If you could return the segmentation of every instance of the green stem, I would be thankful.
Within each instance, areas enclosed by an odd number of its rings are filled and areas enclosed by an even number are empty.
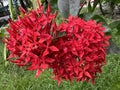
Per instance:
[[[8,0],[9,6],[10,16],[12,20],[14,20],[14,16],[13,7],[12,0]]]
[[[5,66],[7,66],[8,62],[6,59],[6,53],[7,55],[6,50],[7,52],[6,47],[6,42],[4,45],[4,52],[3,50],[4,54],[3,52],[4,57],[2,58],[4,58]]]
[[[33,8],[36,9],[38,7],[37,0],[32,0]]]

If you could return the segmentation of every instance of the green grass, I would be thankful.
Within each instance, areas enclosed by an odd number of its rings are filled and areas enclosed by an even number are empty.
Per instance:
[[[120,31],[119,33],[117,29],[113,29],[112,31],[111,29],[111,33],[112,39],[115,43],[116,45],[120,47]]]
[[[107,55],[107,62],[106,66],[103,67],[103,73],[98,75],[97,80],[96,78],[94,87],[89,81],[88,83],[84,82],[85,83],[79,82],[80,83],[73,82],[70,84],[71,83],[67,81],[63,81],[60,86],[57,85],[57,81],[55,81],[51,79],[52,75],[50,71],[50,70],[45,71],[43,74],[41,74],[39,78],[35,78],[35,72],[33,71],[27,71],[24,69],[16,66],[11,63],[9,63],[7,67],[4,67],[3,55],[2,54],[3,48],[3,44],[1,44],[0,47],[0,90],[120,90],[120,59],[119,55],[113,54]]]

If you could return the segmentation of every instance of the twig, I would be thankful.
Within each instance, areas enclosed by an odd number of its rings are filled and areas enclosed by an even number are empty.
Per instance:
[[[78,15],[79,17],[79,14],[83,7],[86,3],[86,1],[84,0],[80,8],[79,7]]]

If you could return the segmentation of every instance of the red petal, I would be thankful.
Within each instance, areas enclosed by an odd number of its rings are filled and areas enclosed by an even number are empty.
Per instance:
[[[105,36],[105,39],[108,40],[112,37],[110,36]]]
[[[21,63],[21,60],[10,60],[11,62],[16,63]]]
[[[37,69],[36,74],[36,78],[39,77],[40,73],[41,73],[40,69]]]
[[[80,72],[79,76],[78,77],[80,80],[83,76],[83,72]]]
[[[43,43],[46,39],[44,38],[40,38],[39,43]]]
[[[41,64],[41,66],[40,67],[45,70],[48,66],[48,64]]]
[[[92,78],[92,77],[89,72],[86,71],[84,72],[85,76],[86,76],[90,78]]]
[[[89,64],[88,64],[84,66],[84,71],[88,69],[89,68]]]
[[[10,59],[14,57],[13,53],[12,55],[11,53],[7,59]]]
[[[44,41],[51,42],[51,36],[48,34],[44,34],[40,36],[40,38],[39,43],[43,43]]]
[[[73,54],[77,56],[78,56],[78,55],[77,51],[72,51]]]
[[[47,13],[49,15],[50,15],[51,9],[50,4],[48,4]]]
[[[39,57],[35,54],[31,52],[30,51],[29,55],[34,58],[38,58]]]
[[[55,60],[51,58],[47,58],[44,60],[48,63],[51,63]]]
[[[91,57],[86,57],[86,61],[89,61],[90,62],[94,60],[94,59],[89,58]]]
[[[75,72],[77,76],[79,72],[79,68],[74,68],[74,72]]]
[[[22,7],[19,8],[20,12],[22,12],[24,15],[26,13],[25,9]]]
[[[58,86],[59,86],[61,82],[61,78],[57,77],[59,76],[54,76],[53,79],[58,81]]]
[[[38,68],[38,67],[33,64],[31,66],[26,69],[29,70],[34,70]]]
[[[58,86],[60,86],[61,80],[60,78],[58,81]]]
[[[50,46],[49,49],[52,51],[59,51],[59,49],[58,48],[54,46]]]
[[[43,53],[43,57],[49,54],[49,52],[47,48]]]

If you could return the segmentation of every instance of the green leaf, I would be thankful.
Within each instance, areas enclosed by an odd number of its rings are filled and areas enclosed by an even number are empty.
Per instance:
[[[112,22],[107,26],[112,29],[117,29],[117,31],[118,29],[117,34],[120,34],[120,20],[117,20]]]
[[[119,23],[116,28],[117,28],[118,32],[119,35],[120,33],[120,23]]]
[[[88,12],[92,13],[90,12],[92,12],[92,7],[90,1],[88,3]]]
[[[91,19],[96,20],[98,22],[102,22],[103,25],[107,26],[108,25],[106,21],[102,16],[98,15],[94,15]]]
[[[69,0],[58,0],[58,7],[60,11],[63,16],[63,17],[67,18],[69,15]]]
[[[98,4],[101,0],[94,0],[92,12],[94,12],[95,9]]]
[[[80,8],[80,0],[69,0],[69,6],[70,4],[69,9],[71,10],[69,10],[71,15],[76,16],[77,16]]]
[[[118,28],[119,30],[120,20],[117,20],[112,22],[109,24],[109,26],[111,29],[119,27]]]
[[[88,9],[88,12],[93,13],[95,11],[96,7],[99,3],[101,3],[102,0],[94,0],[93,2],[93,6],[91,5],[91,1],[88,1],[88,7],[87,5]]]
[[[0,30],[0,38],[4,38],[5,34],[5,27],[1,27]]]
[[[111,35],[111,31],[110,33],[111,30],[112,29],[107,26],[103,26],[107,29],[103,32],[106,32],[107,35]]]
[[[91,19],[93,17],[94,13],[81,13],[79,16],[79,17],[84,19],[87,20]]]
[[[80,5],[80,0],[58,0],[58,7],[62,15],[66,18],[70,15],[76,16],[76,14],[77,16],[79,11]]]

